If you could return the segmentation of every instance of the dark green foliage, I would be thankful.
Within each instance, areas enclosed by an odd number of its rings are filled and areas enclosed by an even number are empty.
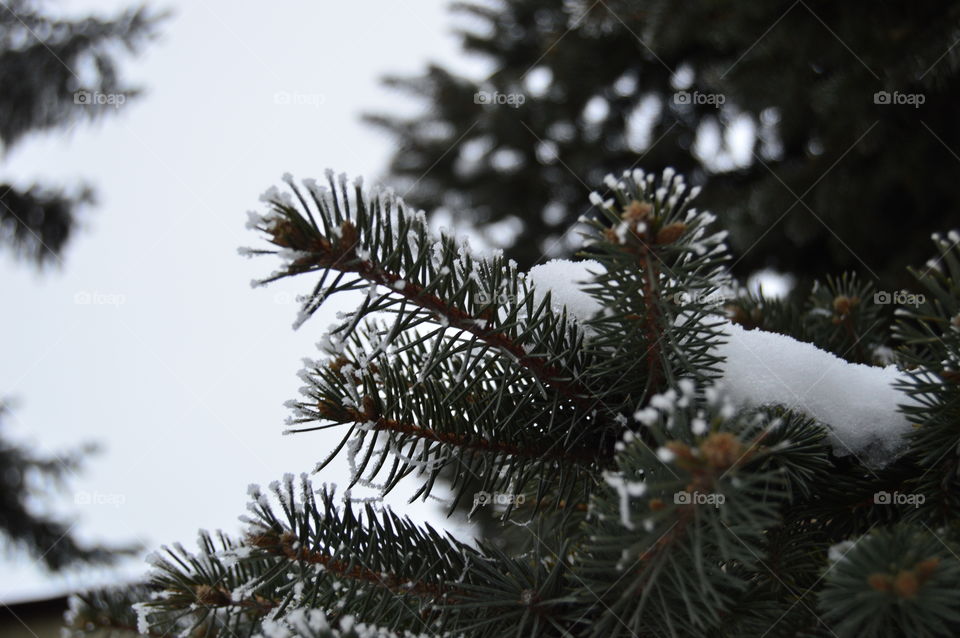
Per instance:
[[[745,276],[766,264],[806,279],[851,269],[891,287],[910,284],[903,267],[922,262],[921,237],[950,225],[960,202],[955,184],[960,148],[960,126],[954,113],[960,87],[960,51],[954,45],[960,32],[960,4],[898,0],[862,5],[821,0],[767,2],[631,0],[476,0],[454,3],[463,50],[490,62],[490,76],[475,82],[439,65],[416,78],[389,78],[386,84],[424,100],[425,113],[411,118],[378,113],[368,119],[393,134],[398,144],[390,169],[391,178],[417,208],[444,209],[461,225],[522,219],[523,231],[508,239],[508,253],[527,268],[551,251],[569,252],[571,244],[556,241],[584,209],[584,195],[608,173],[639,164],[659,170],[669,165],[709,188],[704,204],[721,215],[731,234],[734,272]],[[749,120],[757,134],[743,160],[733,161],[728,134]],[[519,106],[474,103],[479,92],[525,95]],[[876,92],[924,97],[923,105],[874,103]]]
[[[898,310],[897,337],[903,343],[902,356],[910,371],[909,380],[902,389],[913,399],[904,411],[918,427],[912,438],[912,449],[923,472],[911,482],[911,487],[926,496],[925,504],[915,513],[930,523],[953,521],[960,503],[960,478],[957,471],[960,464],[960,346],[960,235],[953,231],[948,237],[934,236],[938,254],[924,268],[913,271],[922,285],[923,295],[914,300],[920,303]]]
[[[600,492],[592,508],[596,519],[574,570],[582,576],[587,592],[582,603],[600,613],[588,636],[629,636],[647,632],[656,635],[695,635],[717,627],[732,604],[749,589],[752,581],[770,578],[761,564],[766,542],[764,530],[778,525],[778,506],[788,500],[787,483],[779,460],[767,457],[778,453],[764,442],[768,429],[774,431],[779,424],[756,416],[731,419],[732,406],[721,404],[715,395],[706,401],[698,400],[690,382],[678,402],[648,422],[658,447],[656,452],[638,437],[629,436],[618,460],[619,473],[605,478],[615,491]],[[604,591],[602,607],[590,594]],[[822,445],[816,455],[826,459]]]
[[[837,636],[852,638],[867,635],[926,637],[954,635],[960,620],[960,612],[956,600],[956,591],[960,583],[960,561],[957,557],[958,546],[953,534],[944,529],[935,531],[923,526],[902,525],[888,530],[877,530],[859,539],[851,546],[838,549],[840,555],[825,572],[825,585],[819,599],[819,608]]]
[[[333,616],[361,611],[368,622],[430,634],[438,627],[466,631],[479,636],[495,636],[504,627],[515,623],[536,635],[545,628],[533,609],[564,604],[555,598],[560,591],[562,569],[539,562],[531,564],[482,547],[478,551],[428,527],[422,528],[389,512],[378,512],[368,504],[359,515],[351,506],[337,507],[332,490],[324,488],[317,503],[311,483],[304,478],[298,491],[291,475],[271,487],[282,508],[276,513],[265,496],[255,489],[245,536],[241,541],[201,534],[199,553],[194,554],[176,546],[153,560],[158,573],[151,583],[152,590],[164,592],[142,603],[142,612],[155,633],[187,631],[194,635],[250,635],[268,615],[281,618],[299,608],[327,610]],[[181,610],[195,604],[194,613],[185,616]]]
[[[621,180],[606,180],[614,197],[599,204],[600,214],[592,220],[593,233],[587,250],[605,267],[587,290],[604,306],[604,312],[590,323],[596,334],[587,346],[597,351],[606,379],[617,383],[596,384],[594,392],[603,397],[607,389],[639,399],[677,384],[676,371],[703,381],[717,375],[718,358],[709,352],[709,346],[716,342],[718,320],[709,300],[727,280],[722,264],[728,259],[723,241],[727,233],[705,233],[715,217],[689,208],[699,189],[688,192],[683,178],[668,170],[658,185],[654,175],[637,171],[625,174]],[[639,365],[636,358],[626,353],[643,353]],[[638,373],[637,367],[645,368],[645,373]]]

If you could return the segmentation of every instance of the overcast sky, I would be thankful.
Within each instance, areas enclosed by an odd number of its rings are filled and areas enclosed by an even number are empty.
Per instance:
[[[100,197],[64,256],[62,267],[41,273],[5,254],[0,260],[0,333],[6,335],[0,360],[0,396],[19,400],[5,432],[54,452],[92,439],[105,447],[56,505],[76,519],[81,538],[161,544],[179,540],[192,547],[197,528],[236,530],[246,502],[246,485],[279,479],[284,472],[309,471],[337,439],[336,432],[283,437],[284,401],[298,395],[300,358],[317,354],[314,345],[340,305],[327,307],[296,333],[290,328],[297,308],[288,301],[309,286],[307,280],[252,290],[248,282],[277,266],[268,257],[250,261],[237,256],[237,246],[255,244],[258,238],[244,229],[245,211],[258,207],[258,195],[288,171],[298,177],[320,177],[326,167],[375,180],[384,171],[391,140],[358,121],[365,110],[410,111],[415,106],[377,85],[384,72],[416,73],[431,59],[479,73],[478,64],[461,59],[444,0],[373,0],[249,3],[226,0],[167,0],[175,15],[162,26],[162,38],[125,66],[129,78],[147,88],[147,94],[100,124],[32,138],[0,159],[1,174],[19,184],[92,182]],[[11,602],[90,582],[91,573],[51,577],[21,558],[2,570],[0,601]],[[75,12],[112,10],[122,2],[66,0],[49,5]],[[415,518],[433,517],[434,505],[400,506]],[[344,482],[344,462],[320,475],[319,481]]]

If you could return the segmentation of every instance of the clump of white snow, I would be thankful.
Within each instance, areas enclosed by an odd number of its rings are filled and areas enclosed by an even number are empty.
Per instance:
[[[857,541],[848,540],[844,540],[829,547],[828,552],[828,559],[831,565],[839,562],[845,559],[847,554],[855,547]]]
[[[853,454],[869,466],[882,467],[905,446],[904,434],[910,430],[910,423],[897,407],[908,399],[893,384],[904,377],[894,364],[883,368],[847,362],[831,353],[784,335],[758,330],[747,330],[729,322],[722,329],[726,343],[717,346],[716,353],[727,359],[722,366],[722,385],[736,403],[750,406],[779,405],[806,414],[828,427],[835,452],[842,456]]]
[[[910,423],[897,407],[910,399],[893,385],[906,377],[893,364],[882,368],[847,362],[831,353],[784,335],[758,330],[747,330],[728,321],[721,326],[725,342],[717,346],[715,352],[725,359],[719,382],[736,405],[753,407],[778,405],[807,415],[827,427],[835,452],[843,457],[852,454],[870,467],[883,467],[907,446],[904,436],[911,428]],[[549,290],[555,308],[565,307],[571,315],[582,321],[595,317],[602,309],[601,304],[584,290],[594,279],[594,275],[603,272],[603,265],[593,260],[576,262],[556,259],[531,269],[528,275],[537,303]],[[653,418],[657,413],[640,411],[638,418]]]
[[[603,266],[595,260],[587,260],[576,262],[563,259],[555,259],[531,268],[527,275],[527,280],[532,286],[532,291],[536,304],[540,304],[548,291],[551,293],[551,301],[554,309],[559,311],[564,306],[569,314],[582,321],[589,320],[602,310],[601,304],[585,290],[586,286],[593,283],[595,275],[604,272]]]

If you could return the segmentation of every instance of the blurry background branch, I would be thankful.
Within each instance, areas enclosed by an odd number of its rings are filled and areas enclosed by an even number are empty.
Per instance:
[[[59,129],[68,131],[81,122],[99,119],[139,93],[138,89],[122,82],[118,66],[120,57],[138,52],[145,42],[156,35],[156,28],[163,15],[149,11],[146,7],[129,8],[110,18],[89,17],[78,19],[67,19],[52,15],[42,3],[31,0],[14,0],[0,4],[0,150],[6,151],[30,134]],[[75,226],[79,207],[92,202],[93,192],[83,185],[70,194],[59,188],[37,185],[25,187],[4,183],[0,178],[0,243],[41,264],[57,260]]]
[[[121,56],[137,52],[144,41],[155,35],[160,16],[142,7],[127,9],[112,18],[65,19],[51,14],[42,3],[29,0],[12,0],[0,3],[0,149],[5,151],[32,133],[71,128],[81,122],[100,118],[138,91],[122,82],[118,67]],[[43,495],[54,489],[62,490],[80,468],[80,461],[90,448],[64,454],[39,455],[2,437],[0,443],[0,530],[9,542],[8,547],[26,551],[52,571],[77,563],[112,563],[131,549],[86,546],[75,537],[72,524],[42,510]],[[61,251],[75,228],[78,207],[93,201],[92,188],[83,185],[70,192],[62,188],[39,185],[23,187],[0,181],[0,246],[38,265],[61,261]],[[12,417],[8,405],[0,402],[0,420]],[[22,306],[11,304],[6,311]]]

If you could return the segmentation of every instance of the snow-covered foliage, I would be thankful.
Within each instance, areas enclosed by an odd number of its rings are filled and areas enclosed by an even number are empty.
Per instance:
[[[747,330],[728,320],[720,326],[725,338],[715,349],[724,360],[719,381],[736,403],[742,406],[755,407],[777,405],[803,413],[829,428],[834,449],[839,456],[853,455],[872,467],[884,466],[905,446],[904,435],[910,431],[910,423],[897,407],[908,402],[908,397],[894,387],[906,377],[893,365],[882,368],[847,362],[833,354],[785,335],[756,329]],[[589,322],[602,308],[584,289],[603,268],[598,262],[556,259],[531,269],[529,279],[540,296],[548,289],[555,304],[565,306],[567,311],[583,322]]]
[[[338,621],[331,622],[322,610],[301,608],[293,611],[280,620],[268,620],[263,623],[261,633],[256,634],[253,638],[427,638],[428,634],[396,633],[358,622],[354,617],[349,615],[341,617]]]
[[[910,431],[910,423],[897,407],[908,401],[908,397],[894,387],[905,377],[894,364],[883,368],[847,362],[833,354],[783,335],[756,329],[748,330],[729,322],[723,328],[728,340],[717,348],[725,359],[722,381],[732,398],[739,403],[750,406],[777,405],[803,412],[829,428],[835,452],[841,456],[852,454],[871,466],[883,466],[905,447],[904,435]]]
[[[556,259],[532,267],[527,274],[527,280],[532,286],[532,291],[537,304],[541,303],[547,291],[551,293],[551,300],[555,308],[565,307],[568,313],[583,321],[588,320],[602,310],[602,306],[597,300],[584,290],[584,285],[593,281],[594,275],[603,270],[603,266],[594,260],[586,260],[574,262],[563,259]]]

